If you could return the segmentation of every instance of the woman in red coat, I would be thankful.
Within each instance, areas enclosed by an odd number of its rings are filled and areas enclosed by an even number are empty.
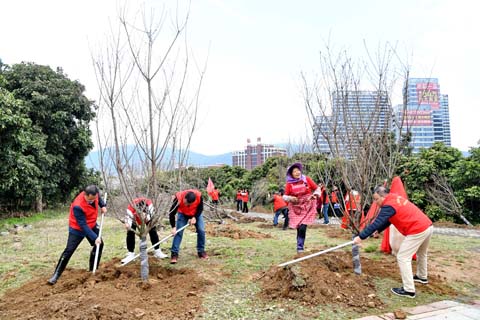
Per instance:
[[[307,226],[314,223],[316,216],[316,200],[320,195],[320,189],[311,178],[302,174],[302,163],[294,163],[287,170],[284,200],[288,202],[289,216],[289,227],[292,228],[297,229],[297,252],[303,252],[306,235]]]

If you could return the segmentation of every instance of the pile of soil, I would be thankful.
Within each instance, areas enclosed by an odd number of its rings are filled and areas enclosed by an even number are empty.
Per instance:
[[[263,218],[259,217],[248,217],[244,216],[240,218],[235,222],[240,224],[243,223],[249,223],[259,222],[263,222],[267,221]]]
[[[338,228],[327,228],[325,232],[328,237],[333,238],[343,239],[348,240],[352,240],[352,235],[351,231],[342,228],[336,227]]]
[[[259,228],[264,229],[273,229],[278,228],[282,229],[283,227],[283,220],[280,220],[276,227],[275,225],[274,227],[273,223],[262,223],[257,225]]]
[[[382,309],[384,304],[378,297],[377,289],[374,283],[374,277],[395,279],[401,286],[401,281],[395,257],[387,256],[380,261],[373,261],[365,257],[361,257],[362,267],[362,275],[353,274],[352,257],[350,252],[344,252],[338,251],[325,254],[284,268],[272,267],[262,279],[262,289],[259,294],[260,298],[268,301],[280,299],[291,299],[299,301],[306,305],[331,304],[339,305],[345,308],[352,308],[358,311],[366,311],[370,308]],[[429,276],[429,286],[416,286],[417,292],[432,292],[440,294],[455,294],[454,290],[444,284],[441,277]]]
[[[37,279],[30,282],[17,289],[7,292],[0,300],[0,319],[146,319],[194,319],[201,309],[202,301],[202,294],[207,286],[214,284],[201,277],[192,269],[176,269],[166,268],[151,262],[149,281],[144,283],[140,279],[140,267],[138,262],[122,267],[118,258],[101,265],[95,275],[85,270],[67,269],[55,286],[48,286],[45,279]]]
[[[248,230],[243,230],[234,225],[228,224],[217,225],[207,224],[206,227],[206,233],[211,236],[218,237],[228,237],[234,239],[238,239],[253,238],[258,239],[271,238],[271,235]]]

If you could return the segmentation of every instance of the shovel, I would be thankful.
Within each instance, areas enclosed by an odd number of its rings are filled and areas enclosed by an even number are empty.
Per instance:
[[[305,260],[310,259],[310,258],[336,250],[346,246],[354,244],[353,240],[345,243],[334,247],[318,252],[293,260],[277,265],[280,267],[284,267],[288,265],[292,264]]]
[[[94,263],[93,270],[93,274],[95,274],[97,267],[98,259],[100,248],[100,244],[96,244],[96,249]],[[98,238],[99,236],[101,240],[102,233],[102,229],[104,220],[104,213],[102,213],[101,218],[101,222],[99,232]],[[107,199],[107,193],[105,193],[104,201],[106,205]]]
[[[147,247],[147,252],[156,246],[164,242],[170,238],[171,237],[175,235],[179,232],[183,230],[189,226],[190,224],[187,223],[186,225],[181,228],[177,230],[176,230],[175,234],[170,234],[155,244],[148,248]],[[122,266],[124,266],[134,260],[140,256],[140,253],[139,253],[128,260],[122,263]]]

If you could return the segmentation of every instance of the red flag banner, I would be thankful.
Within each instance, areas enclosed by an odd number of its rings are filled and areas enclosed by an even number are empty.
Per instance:
[[[206,189],[208,194],[212,193],[215,188],[215,187],[210,177],[208,181],[207,187]]]

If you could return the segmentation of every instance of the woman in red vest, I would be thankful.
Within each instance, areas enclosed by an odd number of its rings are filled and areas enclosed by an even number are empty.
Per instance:
[[[248,209],[249,193],[247,189],[246,189],[241,192],[242,199],[242,213],[248,213]]]
[[[288,202],[289,216],[289,227],[292,228],[297,229],[297,252],[303,252],[306,235],[307,226],[314,223],[316,215],[316,200],[320,195],[320,189],[311,178],[302,174],[302,163],[294,163],[288,168],[286,180],[284,200]]]
[[[202,214],[203,208],[203,202],[200,191],[192,189],[178,192],[176,194],[171,207],[169,217],[170,223],[172,227],[172,234],[175,234],[171,249],[171,264],[177,263],[179,252],[184,230],[177,233],[176,230],[182,228],[188,223],[195,225],[197,233],[197,251],[199,259],[208,259],[208,256],[205,251],[205,227]],[[174,219],[177,214],[177,220]]]
[[[394,294],[411,298],[415,298],[415,287],[414,282],[418,282],[424,284],[428,284],[427,275],[427,255],[429,242],[433,232],[433,228],[432,221],[417,207],[412,203],[401,196],[394,193],[389,193],[388,189],[382,186],[378,186],[374,191],[373,198],[376,204],[381,208],[379,214],[372,224],[363,230],[353,241],[357,244],[361,244],[362,240],[366,239],[376,231],[381,232],[392,223],[405,237],[397,254],[397,261],[400,271],[402,279],[403,287],[390,289]],[[411,261],[415,252],[417,255],[417,266],[416,275],[413,275]]]
[[[124,223],[127,231],[126,242],[128,251],[126,257],[122,259],[122,263],[129,261],[135,256],[135,246],[136,238],[135,231],[139,225],[140,227],[144,222],[149,231],[148,231],[152,245],[158,244],[159,239],[156,226],[151,226],[151,220],[155,212],[153,204],[150,199],[144,197],[140,197],[133,200],[133,205],[129,204],[127,208]],[[166,258],[168,256],[162,252],[159,244],[154,247],[154,257],[160,259]]]
[[[99,195],[99,191],[96,185],[89,185],[75,198],[70,207],[69,222],[69,233],[66,247],[61,255],[54,272],[53,276],[48,280],[48,284],[53,285],[57,282],[59,278],[65,269],[71,257],[81,242],[86,237],[92,247],[89,264],[89,270],[93,271],[95,261],[96,245],[99,245],[99,252],[97,266],[99,265],[103,247],[103,243],[102,238],[98,237],[99,229],[96,222],[98,214],[98,208],[101,208],[102,213],[107,213],[106,205],[103,200]]]

